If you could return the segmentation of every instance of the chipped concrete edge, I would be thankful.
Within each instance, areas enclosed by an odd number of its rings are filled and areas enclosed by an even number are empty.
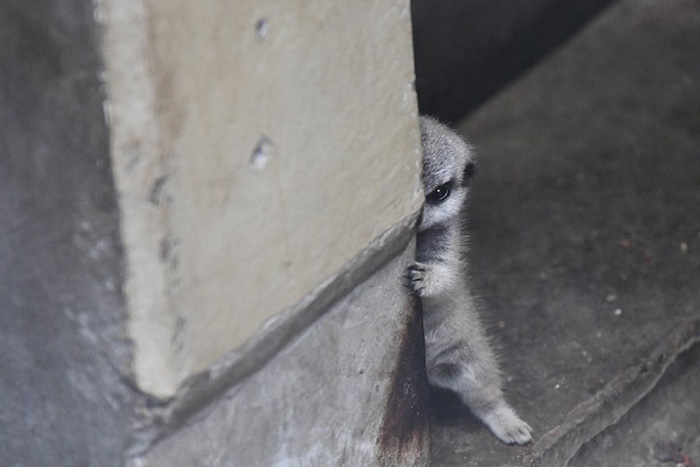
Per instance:
[[[132,374],[128,375],[140,391],[165,400],[173,394],[178,385],[178,367],[172,356],[172,335],[177,323],[177,315],[171,312],[172,305],[168,290],[172,281],[166,264],[161,261],[158,246],[167,239],[168,225],[167,207],[153,200],[154,192],[166,172],[165,161],[161,154],[157,122],[155,116],[155,85],[152,79],[148,55],[147,13],[142,0],[92,0],[97,23],[104,68],[101,78],[105,92],[104,113],[110,137],[110,156],[120,215],[120,232],[124,250],[126,272],[123,288],[129,314],[126,326],[133,350]]]
[[[264,367],[273,357],[319,318],[337,302],[394,258],[404,251],[413,237],[420,209],[397,223],[374,240],[336,273],[322,282],[296,304],[267,320],[244,345],[221,358],[207,370],[186,380],[167,404],[152,406],[141,412],[135,431],[129,440],[128,455],[133,459],[138,458],[153,445],[181,427],[191,418],[199,413],[226,391]]]
[[[583,445],[587,443],[607,428],[615,424],[639,402],[655,388],[668,369],[678,356],[700,342],[700,320],[681,322],[680,326],[669,333],[662,340],[641,362],[630,367],[609,383],[595,395],[572,409],[563,423],[546,433],[534,446],[530,455],[523,460],[522,466],[535,467],[566,466]]]

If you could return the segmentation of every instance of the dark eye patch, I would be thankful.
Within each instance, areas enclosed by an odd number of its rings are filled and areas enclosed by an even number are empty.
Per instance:
[[[465,187],[469,186],[470,183],[477,170],[476,166],[473,162],[469,162],[466,166],[464,170],[462,182],[462,185]]]
[[[448,199],[451,193],[452,186],[453,182],[451,181],[436,187],[431,193],[426,196],[426,201],[431,204],[438,204],[443,202]]]

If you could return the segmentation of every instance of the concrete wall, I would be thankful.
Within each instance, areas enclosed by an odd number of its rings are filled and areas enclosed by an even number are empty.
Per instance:
[[[421,312],[400,285],[400,274],[413,258],[412,233],[423,197],[419,183],[421,153],[414,82],[409,7],[407,0],[348,2],[103,0],[6,1],[0,7],[0,313],[0,391],[0,465],[220,465],[227,462],[255,465],[427,465],[429,454]]]
[[[8,0],[0,3],[0,466],[109,466],[123,464],[136,397],[129,384],[130,352],[123,325],[127,315],[121,290],[124,274],[117,204],[111,175],[107,129],[102,110],[104,95],[100,88],[99,72],[101,65],[92,5],[85,1]]]
[[[420,157],[413,75],[409,9],[405,1],[332,2],[320,0],[310,3],[130,0],[101,0],[114,164],[123,215],[122,227],[128,260],[127,292],[130,312],[129,326],[135,347],[135,373],[139,387],[159,397],[171,397],[182,381],[201,371],[246,341],[264,320],[299,301],[392,226],[418,210],[422,197],[419,183]]]

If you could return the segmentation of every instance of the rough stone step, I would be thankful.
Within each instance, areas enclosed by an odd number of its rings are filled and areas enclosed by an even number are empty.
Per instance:
[[[481,157],[470,211],[473,285],[482,298],[483,313],[501,350],[508,398],[536,431],[534,445],[523,447],[503,446],[450,397],[435,395],[432,434],[432,453],[434,466],[564,466],[585,443],[622,417],[652,390],[677,355],[697,341],[700,331],[700,59],[700,4],[692,0],[642,1],[626,0],[618,2],[554,55],[462,123],[460,130],[475,144]]]
[[[697,386],[700,381],[700,345],[695,345],[692,349],[680,355],[654,390],[634,407],[616,424],[610,427],[584,445],[569,463],[569,467],[582,467],[611,465],[616,466],[671,466],[679,464],[688,467],[700,464],[700,391]]]

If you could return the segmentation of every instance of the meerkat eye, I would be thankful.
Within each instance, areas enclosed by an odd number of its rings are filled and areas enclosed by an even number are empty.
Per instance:
[[[444,202],[449,196],[451,191],[449,183],[438,186],[433,192],[431,192],[427,197],[427,202],[434,204]]]

